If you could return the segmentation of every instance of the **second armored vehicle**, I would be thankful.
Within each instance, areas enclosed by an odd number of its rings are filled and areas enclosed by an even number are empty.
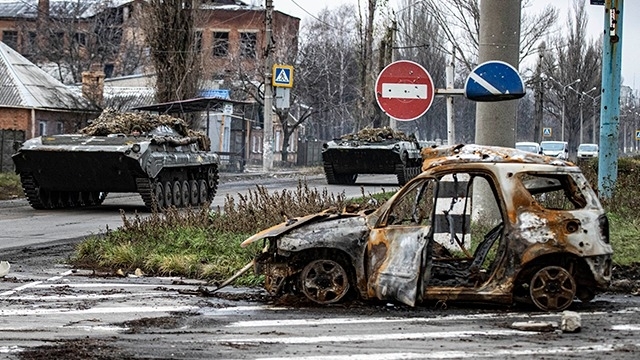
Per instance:
[[[340,138],[326,143],[322,152],[323,165],[328,184],[354,184],[359,174],[396,174],[398,182],[401,186],[420,173],[421,166],[420,145],[413,136],[407,136],[402,132],[386,128],[368,128],[354,134],[345,135]]]
[[[27,140],[12,157],[20,176],[25,194],[31,206],[36,209],[67,208],[100,205],[109,192],[138,192],[149,209],[160,209],[171,206],[181,207],[196,206],[212,201],[217,189],[219,156],[209,150],[209,139],[201,133],[189,129],[183,120],[164,115],[158,116],[140,113],[117,113],[107,109],[93,124],[81,130],[79,134],[44,136]]]

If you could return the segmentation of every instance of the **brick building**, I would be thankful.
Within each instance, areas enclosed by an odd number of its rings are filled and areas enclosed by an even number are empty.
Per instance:
[[[80,94],[76,93],[29,61],[4,43],[0,42],[0,129],[21,130],[25,132],[26,138],[68,132],[72,132],[85,125],[87,120],[97,117],[99,113],[99,109]]]
[[[72,73],[73,78],[60,79],[68,82],[79,82],[83,71],[87,71],[92,64],[100,63],[107,78],[153,72],[149,64],[148,50],[144,48],[144,37],[140,17],[146,3],[141,0],[17,0],[0,3],[0,40],[34,62],[41,63],[58,56],[61,62],[71,58],[74,64],[68,64],[66,70]],[[234,80],[241,73],[256,81],[264,60],[265,7],[251,5],[239,0],[204,0],[196,17],[196,34],[197,47],[200,52],[206,80]],[[273,15],[273,37],[276,43],[275,61],[293,59],[297,51],[297,42],[300,19],[274,10]]]

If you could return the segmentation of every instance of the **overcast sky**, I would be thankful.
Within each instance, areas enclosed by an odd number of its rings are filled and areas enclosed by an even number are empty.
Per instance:
[[[622,67],[623,83],[635,89],[640,88],[640,36],[640,20],[640,0],[626,0],[624,4]],[[358,0],[272,0],[276,10],[301,18],[303,22],[307,19],[318,14],[322,9],[335,7],[342,3],[358,4]],[[590,5],[590,0],[584,0],[587,5],[589,20],[589,33],[594,39],[604,31],[604,6]],[[530,11],[538,11],[547,5],[551,4],[557,7],[560,12],[559,24],[565,24],[573,0],[530,0],[531,5]],[[397,4],[398,0],[389,0],[393,4]],[[361,0],[363,4],[367,0]]]

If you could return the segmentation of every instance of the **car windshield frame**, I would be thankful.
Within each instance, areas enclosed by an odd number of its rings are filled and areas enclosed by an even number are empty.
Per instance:
[[[578,146],[578,151],[584,151],[593,152],[598,151],[598,146],[594,144],[582,144]]]
[[[544,143],[542,146],[543,150],[548,151],[559,151],[564,149],[565,146],[566,145],[560,142],[551,142],[549,143]]]

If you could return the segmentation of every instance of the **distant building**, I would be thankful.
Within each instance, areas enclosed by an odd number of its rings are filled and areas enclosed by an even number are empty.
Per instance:
[[[24,131],[26,139],[38,136],[72,132],[86,125],[87,120],[97,117],[100,113],[100,109],[83,96],[73,91],[5,44],[0,41],[0,130],[7,129]]]
[[[44,63],[43,52],[48,56],[55,55],[62,61],[73,56],[74,63],[60,69],[74,75],[75,80],[63,79],[68,82],[79,81],[81,72],[89,70],[90,65],[99,63],[106,78],[151,72],[148,53],[142,40],[144,38],[139,17],[146,3],[142,0],[112,0],[108,1],[92,0],[16,0],[12,2],[0,2],[0,40],[37,64]],[[250,5],[241,0],[204,0],[201,7],[202,15],[195,29],[198,49],[202,55],[202,62],[206,79],[221,80],[233,80],[239,71],[247,75],[260,76],[264,57],[265,9],[261,6]],[[274,10],[273,15],[273,37],[276,43],[275,59],[293,58],[297,51],[299,25],[300,19]]]

